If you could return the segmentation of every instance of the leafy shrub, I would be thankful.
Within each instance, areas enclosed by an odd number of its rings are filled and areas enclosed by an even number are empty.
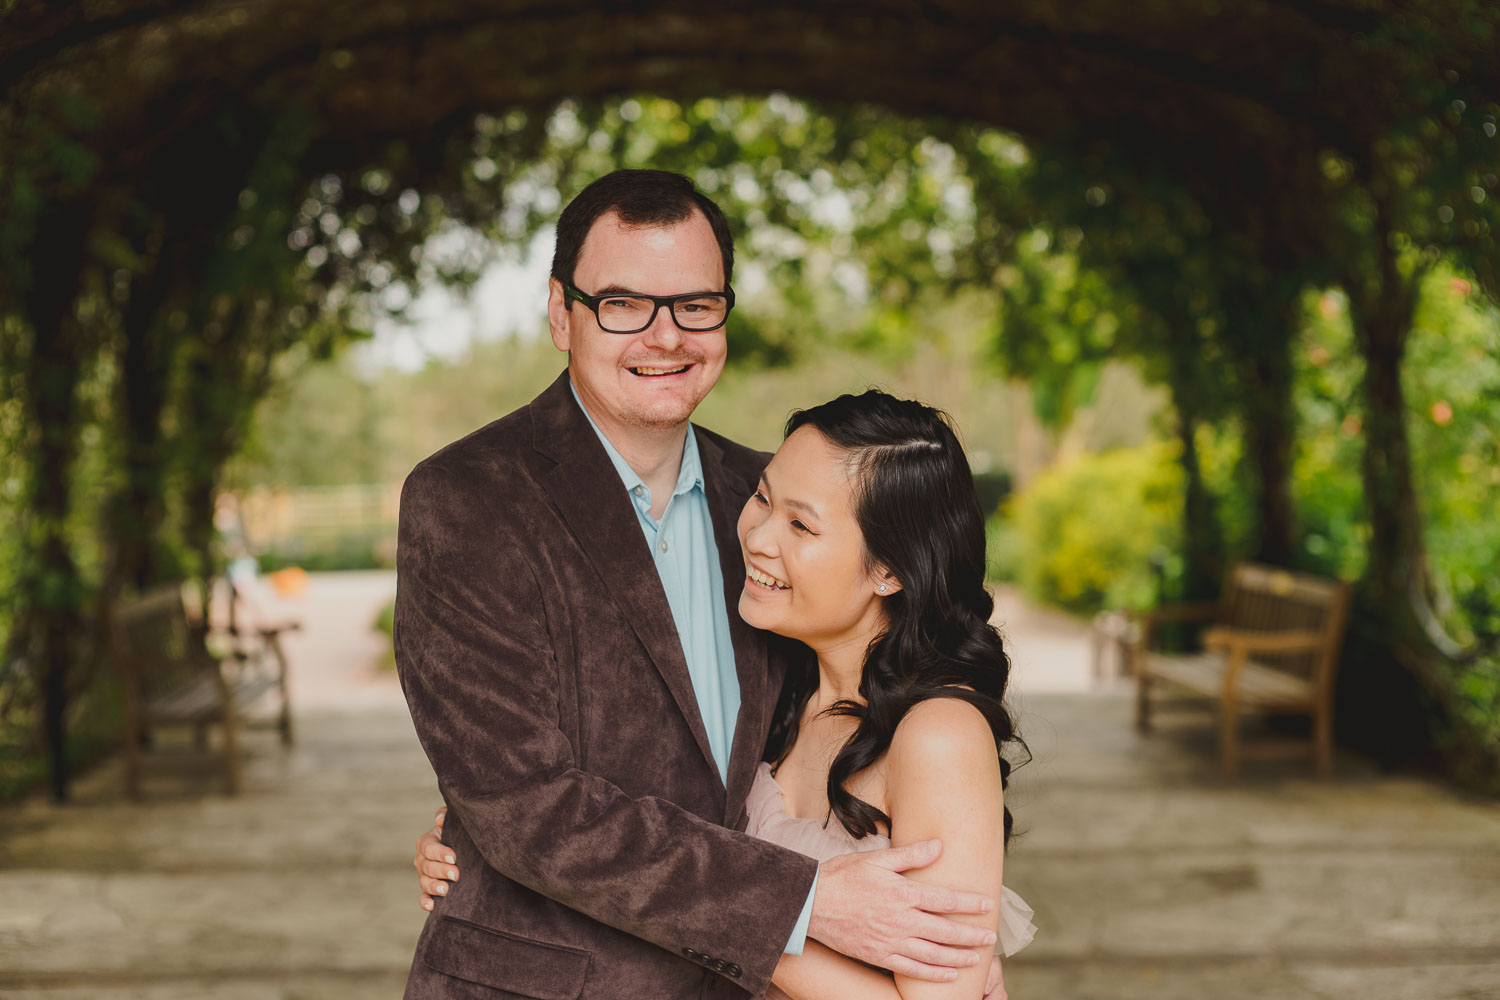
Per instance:
[[[1007,514],[1007,505],[1002,505],[986,520],[986,555],[987,565],[986,578],[990,581],[1015,582],[1019,580],[1022,551],[1022,541],[1014,522]]]
[[[289,567],[299,567],[309,572],[323,572],[393,568],[393,546],[387,537],[372,537],[366,532],[321,539],[301,545],[294,550],[262,552],[256,556],[260,571],[266,573]]]
[[[381,608],[372,626],[375,630],[389,636],[394,636],[394,620],[395,602],[393,598],[389,603]]]
[[[1044,472],[1006,506],[1015,540],[1013,547],[999,553],[1002,561],[1014,557],[1013,574],[1031,598],[1086,613],[1105,607],[1144,608],[1155,602],[1157,586],[1153,565],[1181,547],[1180,513],[1183,482],[1174,444],[1150,443],[1139,447],[1077,457]],[[1004,541],[1006,530],[996,532]]]
[[[395,601],[393,597],[377,614],[372,627],[386,637],[387,642],[378,666],[384,670],[395,670],[396,664],[394,645],[394,623]]]

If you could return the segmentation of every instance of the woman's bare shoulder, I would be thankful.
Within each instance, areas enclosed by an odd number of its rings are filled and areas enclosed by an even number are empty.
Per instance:
[[[998,755],[995,740],[988,720],[978,708],[964,699],[953,697],[940,697],[923,700],[911,708],[900,721],[893,736],[889,754],[891,766],[905,770],[922,771],[934,766],[963,770],[971,768],[988,770]]]
[[[902,843],[933,837],[954,839],[948,846],[955,849],[972,839],[962,831],[993,828],[1003,817],[1003,780],[994,737],[984,713],[965,700],[946,697],[926,700],[913,707],[899,723],[888,755],[885,788],[893,842]]]

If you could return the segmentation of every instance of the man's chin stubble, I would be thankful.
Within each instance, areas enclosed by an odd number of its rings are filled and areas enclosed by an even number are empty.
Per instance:
[[[675,410],[671,413],[633,410],[623,415],[624,421],[632,426],[647,430],[667,430],[679,427],[691,419],[695,406],[684,411]]]

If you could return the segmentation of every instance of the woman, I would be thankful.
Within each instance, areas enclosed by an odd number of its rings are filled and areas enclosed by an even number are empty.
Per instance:
[[[759,773],[749,796],[749,833],[819,858],[930,839],[945,844],[940,860],[922,871],[923,881],[990,894],[1002,900],[997,912],[971,918],[995,931],[1007,955],[1031,940],[1030,909],[1001,884],[1004,848],[1012,828],[1002,795],[1011,765],[1000,752],[1008,743],[1022,745],[1002,701],[1010,665],[999,635],[988,622],[993,600],[984,588],[985,530],[966,458],[943,413],[922,404],[870,390],[792,414],[785,439],[741,514],[737,527],[747,571],[738,611],[748,624],[800,641],[809,654],[789,670]],[[809,941],[802,956],[782,956],[768,997],[979,998],[985,991],[988,962],[976,961],[947,984],[887,975]],[[419,840],[418,867],[424,894],[446,890],[447,854],[440,841],[440,826]]]

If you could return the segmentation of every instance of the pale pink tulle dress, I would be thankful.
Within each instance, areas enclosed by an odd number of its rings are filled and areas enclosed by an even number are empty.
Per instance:
[[[834,818],[825,827],[822,820],[789,815],[785,809],[783,791],[772,775],[770,765],[763,762],[759,765],[748,799],[748,833],[822,861],[844,854],[882,849],[890,847],[890,839],[877,834],[857,840]],[[1031,920],[1034,912],[1017,893],[1005,886],[1001,895],[996,952],[1009,956],[1029,944],[1037,931]],[[787,995],[772,984],[764,1000],[787,1000]]]

